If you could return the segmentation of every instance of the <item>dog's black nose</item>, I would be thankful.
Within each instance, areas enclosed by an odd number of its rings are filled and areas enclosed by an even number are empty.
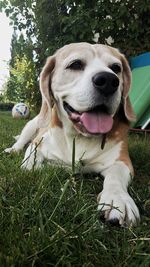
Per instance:
[[[97,73],[97,74],[93,76],[92,80],[94,87],[98,90],[105,96],[107,96],[113,94],[118,88],[119,84],[119,80],[117,76],[115,74],[107,72],[100,72],[102,73]]]

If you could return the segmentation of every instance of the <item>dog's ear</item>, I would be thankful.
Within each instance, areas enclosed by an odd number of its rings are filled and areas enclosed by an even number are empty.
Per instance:
[[[40,75],[40,89],[42,97],[42,104],[40,112],[38,117],[38,121],[39,127],[46,127],[49,123],[51,118],[52,100],[52,95],[50,86],[52,73],[54,69],[55,65],[55,56],[50,56],[52,57],[48,57],[45,65]]]
[[[125,57],[123,56],[125,55],[121,55],[121,59],[123,67],[123,91],[122,95],[123,99],[124,111],[126,117],[128,121],[135,121],[136,119],[136,117],[133,110],[129,96],[129,92],[131,85],[131,71],[128,63]]]

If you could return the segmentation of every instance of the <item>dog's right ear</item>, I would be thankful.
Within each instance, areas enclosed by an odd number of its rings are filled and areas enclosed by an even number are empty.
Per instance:
[[[125,117],[126,117],[128,121],[132,122],[136,121],[136,117],[134,113],[133,106],[132,108],[131,102],[129,96],[129,92],[131,85],[131,71],[128,63],[124,55],[121,55],[121,59],[123,67],[123,93],[122,95],[123,99],[124,111]]]
[[[40,89],[42,97],[42,104],[40,112],[38,116],[38,120],[39,128],[41,127],[45,127],[49,124],[51,117],[52,104],[52,100],[51,85],[51,79],[52,73],[54,69],[55,65],[55,56],[50,56],[52,57],[48,57],[45,65],[40,75]]]

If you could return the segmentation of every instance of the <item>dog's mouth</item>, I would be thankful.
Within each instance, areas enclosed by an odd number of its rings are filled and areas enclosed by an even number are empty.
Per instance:
[[[113,120],[112,116],[108,113],[107,108],[103,105],[101,105],[97,106],[90,110],[88,110],[84,112],[79,112],[77,111],[66,102],[63,102],[63,104],[64,108],[68,115],[70,120],[72,121],[76,128],[82,132],[92,134],[105,134],[109,132],[112,128],[113,124]]]

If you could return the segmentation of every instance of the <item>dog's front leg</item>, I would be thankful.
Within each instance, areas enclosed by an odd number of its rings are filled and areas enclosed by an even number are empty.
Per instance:
[[[130,171],[126,164],[122,161],[117,161],[116,163],[103,171],[102,174],[104,177],[104,183],[102,192],[99,194],[98,201],[98,208],[102,213],[104,216],[105,220],[110,222],[113,224],[118,224],[128,226],[132,225],[136,225],[136,224],[140,218],[139,212],[137,207],[135,203],[129,194],[127,190],[128,185],[130,181],[131,177]]]
[[[26,144],[33,139],[33,138],[35,134],[38,129],[38,116],[37,116],[31,120],[26,124],[21,133],[18,137],[17,140],[13,146],[5,149],[4,151],[7,153],[16,152],[18,152],[23,149]]]

